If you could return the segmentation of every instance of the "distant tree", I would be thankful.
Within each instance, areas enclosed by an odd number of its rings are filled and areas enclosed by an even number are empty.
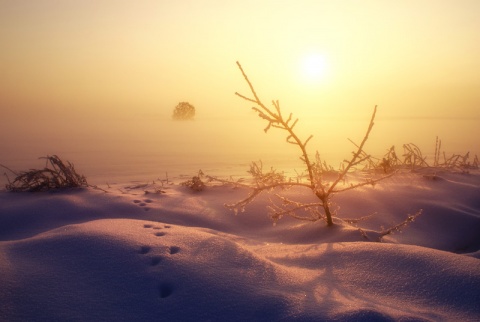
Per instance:
[[[174,120],[193,120],[195,115],[195,107],[189,103],[187,102],[181,102],[174,108],[173,115],[174,116],[172,116]]]

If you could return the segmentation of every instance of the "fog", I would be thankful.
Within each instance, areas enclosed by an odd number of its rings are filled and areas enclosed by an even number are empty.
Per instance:
[[[153,180],[182,175],[193,177],[200,169],[209,174],[220,176],[247,176],[250,162],[261,160],[266,168],[274,167],[292,176],[303,171],[303,164],[299,159],[300,151],[296,146],[286,143],[286,134],[276,128],[264,133],[266,123],[252,112],[249,118],[239,119],[199,119],[187,121],[174,121],[166,117],[141,116],[119,119],[80,119],[67,122],[53,117],[49,120],[26,119],[20,129],[17,124],[3,123],[0,130],[0,163],[16,171],[42,167],[44,163],[37,159],[42,156],[57,154],[63,159],[73,162],[79,172],[85,174],[91,183],[104,183],[119,180]],[[391,120],[378,117],[364,150],[376,157],[380,157],[394,144],[399,157],[403,151],[402,144],[413,143],[419,146],[425,155],[433,155],[437,135],[442,140],[442,148],[447,154],[472,152],[477,154],[480,149],[477,139],[480,135],[478,120],[452,119],[400,119]],[[309,153],[313,155],[318,150],[322,159],[336,167],[345,159],[350,157],[354,147],[348,138],[359,144],[364,136],[370,117],[366,115],[357,119],[300,119],[296,129],[300,136],[305,139],[311,134],[315,137],[308,144]]]
[[[132,120],[120,120],[104,122],[78,123],[51,122],[26,126],[19,130],[13,127],[3,126],[1,132],[3,138],[0,144],[0,163],[16,170],[22,170],[26,168],[44,166],[37,159],[41,156],[56,154],[75,163],[77,169],[89,176],[105,181],[120,177],[131,177],[136,180],[149,179],[157,179],[151,175],[155,173],[163,178],[167,172],[171,175],[186,174],[194,175],[199,169],[220,171],[222,174],[231,167],[244,166],[244,173],[248,168],[249,161],[267,155],[273,155],[277,157],[283,153],[281,143],[272,141],[261,130],[261,122],[254,120],[240,124],[231,120],[208,120],[186,121],[160,120],[148,118],[141,118]]]

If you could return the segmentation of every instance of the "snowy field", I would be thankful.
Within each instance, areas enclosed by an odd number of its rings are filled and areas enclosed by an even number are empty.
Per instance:
[[[269,195],[262,195],[243,212],[235,215],[223,206],[248,196],[247,188],[217,184],[197,193],[179,184],[184,178],[170,178],[170,182],[129,182],[98,185],[106,191],[91,188],[58,192],[26,193],[0,192],[0,321],[480,321],[480,174],[477,169],[468,174],[438,171],[434,177],[428,172],[403,172],[376,185],[339,194],[334,200],[339,212],[333,227],[327,227],[324,222],[301,222],[285,217],[274,226],[267,214]],[[402,230],[379,239],[380,234],[421,209],[424,213]],[[342,219],[372,215],[367,219],[352,226]],[[289,194],[303,198],[298,190],[292,189]]]

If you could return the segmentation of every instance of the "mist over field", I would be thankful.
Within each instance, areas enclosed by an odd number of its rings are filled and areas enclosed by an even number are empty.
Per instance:
[[[261,160],[268,167],[272,166],[293,176],[305,169],[299,158],[299,151],[285,140],[286,134],[276,128],[264,133],[266,122],[259,119],[253,112],[244,119],[205,119],[201,117],[201,109],[198,110],[197,120],[175,121],[168,117],[144,116],[113,120],[103,119],[80,120],[66,123],[50,120],[42,122],[26,121],[21,132],[15,125],[3,124],[0,134],[4,138],[0,142],[1,159],[0,163],[17,171],[44,166],[38,157],[55,154],[74,163],[77,169],[93,182],[102,183],[122,177],[129,180],[153,180],[167,175],[193,175],[201,169],[211,175],[225,176],[234,175],[248,176],[249,162]],[[381,117],[382,111],[380,106],[374,126],[365,150],[375,157],[382,157],[391,146],[395,145],[398,154],[403,153],[403,144],[412,143],[417,144],[425,155],[430,157],[434,154],[436,135],[442,140],[442,148],[447,155],[471,153],[473,157],[480,149],[479,143],[474,138],[480,136],[479,120],[451,119],[416,119],[390,120]],[[297,128],[305,140],[310,134],[315,135],[307,147],[312,155],[318,150],[322,159],[336,168],[345,159],[350,157],[354,146],[348,139],[358,143],[363,139],[370,115],[358,119],[300,119]],[[245,109],[250,109],[247,102]],[[1,182],[6,182],[2,175]]]

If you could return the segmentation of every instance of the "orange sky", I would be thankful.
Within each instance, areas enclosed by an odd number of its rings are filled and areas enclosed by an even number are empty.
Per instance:
[[[111,126],[111,121],[148,120],[168,120],[175,104],[187,100],[197,107],[197,120],[218,119],[233,121],[254,119],[248,104],[234,96],[235,91],[250,94],[234,62],[239,59],[264,101],[279,99],[286,112],[293,112],[317,138],[321,136],[312,120],[322,119],[323,132],[335,130],[328,125],[343,119],[368,121],[374,105],[379,105],[378,121],[409,119],[454,119],[480,120],[480,0],[445,1],[441,0],[371,1],[230,1],[216,0],[194,1],[106,1],[0,0],[0,100],[2,136],[8,139],[14,130],[19,135],[27,130],[32,135],[60,122],[59,131],[68,131],[77,126],[96,130]],[[320,55],[324,61],[324,74],[316,80],[306,77],[301,70],[306,56]],[[464,129],[459,140],[468,140],[472,148],[477,148],[479,131],[472,133],[472,128]],[[432,141],[439,132],[448,133],[431,129]],[[395,129],[400,133],[407,133],[413,129]],[[260,120],[256,129],[260,133],[263,126]],[[461,129],[451,129],[455,138]],[[363,128],[351,135],[363,133]],[[345,139],[351,133],[346,129]]]

